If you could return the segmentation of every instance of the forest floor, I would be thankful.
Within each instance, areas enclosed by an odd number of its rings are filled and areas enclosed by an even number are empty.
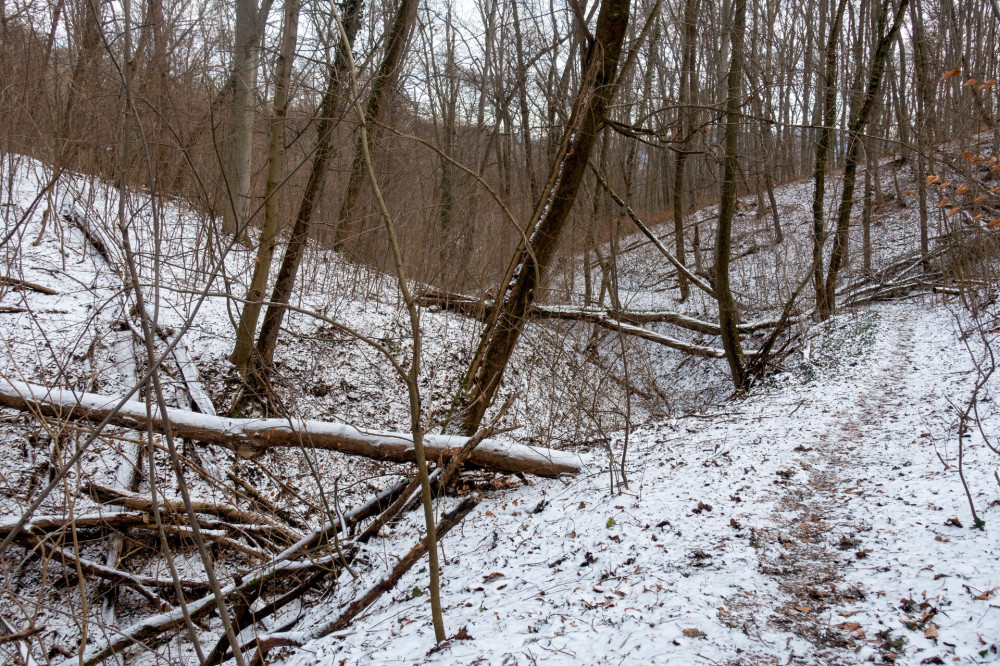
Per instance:
[[[449,642],[435,648],[428,601],[426,564],[421,563],[345,631],[268,654],[282,664],[709,664],[1000,663],[1000,490],[996,449],[1000,425],[995,378],[978,397],[979,427],[966,433],[963,470],[984,530],[975,529],[958,470],[958,410],[968,404],[986,350],[969,331],[968,314],[952,297],[923,293],[901,301],[849,309],[823,325],[796,323],[803,340],[778,371],[741,398],[729,399],[724,363],[604,334],[593,353],[591,328],[552,324],[528,326],[503,386],[517,400],[503,425],[525,425],[506,436],[514,441],[573,449],[585,461],[584,474],[563,481],[483,474],[481,505],[443,540],[443,598]],[[103,259],[63,213],[75,211],[114,238],[117,192],[93,180],[71,177],[51,199],[52,218],[29,208],[49,176],[42,164],[22,159],[4,215],[23,221],[7,251],[6,277],[49,289],[0,289],[0,377],[113,394],[128,390],[145,361],[124,321],[129,310],[117,253]],[[288,317],[276,364],[277,383],[295,415],[388,430],[407,428],[405,391],[384,359],[305,315]],[[159,279],[160,324],[173,330],[193,321],[184,339],[220,412],[231,404],[228,357],[232,341],[231,303],[222,295],[196,300],[213,256],[203,250],[203,227],[191,209],[173,202],[163,203],[164,261],[153,269],[148,258],[157,255],[145,202],[137,195],[132,230],[146,277]],[[357,506],[410,468],[345,456],[284,451],[243,462],[226,450],[197,446],[200,463],[222,480],[230,470],[306,526],[318,523],[316,482],[339,488],[345,509]],[[405,355],[409,340],[393,281],[312,248],[295,302],[346,323]],[[0,558],[0,619],[44,628],[33,637],[36,655],[75,657],[80,642],[81,588],[97,599],[98,580],[78,586],[35,566],[24,548]],[[759,246],[758,219],[748,208],[741,219],[743,259],[733,269],[742,298],[755,298],[766,282],[774,293],[752,316],[770,316],[810,248],[805,212],[810,184],[799,182],[777,192],[786,221],[785,243]],[[280,632],[286,625],[304,637],[377,581],[423,535],[420,512],[412,512],[368,545],[349,574],[245,632]],[[81,433],[63,423],[56,438],[28,414],[0,411],[0,521],[14,521]],[[447,406],[479,332],[476,321],[426,309],[422,315],[426,360],[422,385],[428,413]],[[111,483],[122,466],[121,444],[131,431],[114,430],[97,442],[42,508],[48,516],[102,510],[81,488],[86,482]],[[659,255],[641,246],[622,266],[631,307],[676,309],[708,321],[716,316],[703,295],[678,304]],[[874,231],[879,263],[887,265],[914,247],[913,209],[887,204]],[[91,611],[92,641],[140,623],[154,612],[139,596],[123,590],[113,624]],[[149,534],[133,528],[123,566],[151,576],[166,576]],[[626,349],[646,405],[636,405],[627,439],[621,426],[626,408],[614,366]],[[129,663],[193,663],[193,651],[182,634],[152,652],[136,653]],[[225,485],[202,482],[189,475],[189,488],[197,500],[233,501]],[[249,564],[239,552],[217,557],[216,574],[228,584]],[[163,372],[172,406],[190,408],[190,399],[170,362]],[[241,249],[222,266],[228,276],[245,276],[253,256]],[[97,531],[80,542],[81,551],[94,559],[105,553],[107,536]],[[193,551],[179,544],[177,558],[192,577],[203,575]],[[206,644],[222,635],[216,616],[198,627]],[[156,456],[157,475],[173,480],[166,456]],[[0,641],[0,661],[13,658],[16,643]],[[460,501],[453,497],[438,501],[439,513]],[[167,497],[176,499],[176,483],[163,483]],[[718,344],[705,335],[692,342]]]
[[[449,633],[464,636],[434,650],[424,569],[414,569],[397,589],[347,632],[304,646],[287,663],[628,664],[681,663],[734,664],[997,663],[1000,640],[1000,539],[1000,489],[990,475],[999,460],[980,442],[966,444],[964,467],[985,530],[970,529],[969,505],[958,476],[956,410],[968,398],[975,372],[951,310],[938,304],[906,302],[844,316],[816,332],[808,361],[742,400],[697,417],[664,421],[633,433],[626,459],[628,488],[610,492],[606,457],[589,455],[589,473],[569,482],[538,480],[490,494],[456,534],[446,537],[443,596]],[[417,536],[416,520],[389,539],[406,543]],[[986,431],[996,433],[996,410],[991,408]]]

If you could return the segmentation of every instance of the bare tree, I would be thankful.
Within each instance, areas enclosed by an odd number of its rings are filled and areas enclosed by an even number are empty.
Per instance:
[[[746,378],[745,361],[738,330],[738,312],[731,292],[729,270],[730,262],[732,221],[736,208],[738,159],[738,143],[744,55],[744,40],[746,24],[746,0],[735,0],[733,22],[731,30],[731,62],[728,77],[728,90],[724,142],[724,170],[721,188],[715,250],[715,291],[719,306],[719,317],[722,343],[736,389],[743,389]]]
[[[465,375],[456,404],[451,428],[471,434],[477,430],[498,389],[505,369],[524,326],[527,310],[552,258],[588,164],[592,148],[614,92],[617,68],[629,20],[629,0],[601,0],[594,36],[587,35],[588,49],[582,77],[570,118],[552,170],[521,241],[498,291],[498,297],[481,337],[478,349]]]
[[[251,279],[246,299],[237,328],[235,348],[230,359],[242,372],[246,372],[251,358],[253,339],[261,307],[260,302],[267,286],[279,228],[280,199],[278,189],[283,173],[285,145],[285,120],[288,108],[290,79],[297,37],[300,6],[299,0],[285,0],[283,31],[275,78],[275,92],[269,131],[264,219]]]

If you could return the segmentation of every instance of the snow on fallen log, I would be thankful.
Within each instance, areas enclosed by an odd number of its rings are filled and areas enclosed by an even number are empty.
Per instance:
[[[702,320],[682,313],[663,310],[615,310],[603,307],[568,305],[545,305],[534,304],[527,313],[531,318],[568,320],[592,323],[616,329],[618,322],[637,325],[656,323],[665,323],[696,332],[709,335],[720,335],[719,323]],[[427,290],[418,299],[421,305],[455,312],[482,320],[493,304],[492,300],[476,298],[468,295],[437,290]],[[778,320],[765,320],[738,325],[739,333],[751,333],[775,327]],[[634,328],[621,331],[632,336],[636,334]]]
[[[411,435],[404,433],[363,430],[344,424],[298,419],[245,419],[220,417],[179,409],[167,409],[166,419],[175,437],[182,437],[231,449],[244,458],[255,457],[274,447],[301,447],[336,451],[390,462],[411,462],[416,460]],[[114,414],[114,407],[121,398],[0,379],[0,404],[23,411],[40,412],[45,415],[79,420],[100,421],[111,415],[110,424],[140,430],[147,428],[147,404],[129,400]],[[579,473],[583,464],[578,456],[553,450],[486,439],[472,453],[468,461],[473,465],[500,471],[526,473],[549,477]],[[462,447],[469,438],[448,435],[425,435],[424,446],[430,460],[447,460]],[[152,408],[151,426],[163,433],[164,421],[155,404]]]

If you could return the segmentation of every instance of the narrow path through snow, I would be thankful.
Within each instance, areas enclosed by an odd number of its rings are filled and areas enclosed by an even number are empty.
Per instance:
[[[813,366],[800,368],[714,415],[663,422],[634,432],[629,460],[630,490],[610,496],[605,455],[591,455],[591,474],[564,485],[550,480],[496,492],[445,542],[444,601],[449,632],[464,628],[473,640],[455,640],[434,653],[425,594],[426,572],[419,567],[347,634],[312,643],[289,660],[294,663],[619,664],[715,663],[736,664],[855,664],[872,660],[911,663],[995,663],[1000,624],[997,595],[983,593],[1000,584],[995,564],[1000,553],[993,525],[1000,524],[996,487],[987,475],[997,463],[983,446],[969,450],[968,470],[987,531],[959,528],[948,521],[954,516],[966,525],[967,504],[954,468],[954,413],[948,402],[966,399],[972,368],[949,311],[906,303],[842,317],[821,330]],[[377,571],[387,566],[420,532],[414,518],[371,555]],[[340,594],[352,594],[349,581]]]

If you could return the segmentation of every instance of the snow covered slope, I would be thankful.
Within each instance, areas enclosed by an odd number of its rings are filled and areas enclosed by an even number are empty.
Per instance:
[[[426,595],[416,596],[426,584],[426,571],[414,570],[370,614],[343,635],[314,641],[281,664],[513,664],[862,663],[873,660],[902,663],[998,663],[1000,643],[1000,488],[992,477],[1000,458],[974,437],[966,446],[964,470],[986,530],[970,529],[969,509],[956,469],[956,405],[966,400],[975,374],[950,310],[927,299],[842,316],[816,333],[811,361],[748,398],[701,417],[662,421],[632,434],[626,461],[629,489],[610,494],[606,457],[594,454],[592,473],[570,482],[539,481],[490,496],[444,544],[444,602],[449,632],[472,636],[435,651]],[[347,583],[340,596],[366,586],[418,535],[416,517],[371,558],[382,565],[357,584]],[[1000,419],[990,401],[981,412],[994,445]],[[320,622],[337,603],[331,600],[311,613]]]
[[[477,510],[443,540],[445,621],[452,641],[434,650],[423,563],[346,631],[268,655],[286,664],[773,663],[1000,663],[1000,489],[996,448],[1000,419],[989,384],[978,405],[982,428],[968,432],[962,468],[985,530],[974,529],[957,466],[957,408],[966,406],[977,376],[970,353],[984,353],[958,326],[966,318],[958,304],[931,295],[849,312],[807,331],[808,341],[778,373],[741,400],[723,402],[729,390],[723,361],[688,359],[678,352],[558,323],[528,327],[506,380],[505,391],[520,394],[508,420],[528,426],[506,436],[517,441],[567,446],[585,457],[588,473],[566,481],[496,477]],[[0,337],[7,349],[0,371],[12,379],[111,393],[126,391],[142,361],[127,325],[122,277],[60,213],[75,213],[114,238],[117,193],[94,179],[68,176],[19,226],[5,250],[7,276],[58,292],[1,286]],[[406,428],[405,391],[384,360],[305,313],[289,316],[277,360],[276,380],[295,415],[382,429]],[[198,447],[201,464],[222,478],[230,468],[304,526],[319,521],[313,472],[329,488],[337,480],[346,509],[387,484],[404,470],[324,453],[307,460],[297,450],[273,454],[256,467],[215,449]],[[205,250],[205,217],[179,203],[160,202],[162,261],[155,271],[152,216],[140,193],[127,203],[144,279],[158,278],[161,325],[175,330],[193,314],[213,256]],[[313,247],[295,304],[343,321],[406,356],[407,328],[392,281]],[[51,437],[31,417],[4,409],[0,426],[0,520],[14,519],[80,432]],[[24,627],[28,617],[38,620],[46,649],[76,654],[79,589],[47,584],[21,560],[22,552],[4,561],[0,613]],[[220,410],[232,399],[228,364],[233,322],[224,289],[241,294],[251,253],[239,248],[221,265],[222,278],[196,313],[185,342]],[[277,631],[301,610],[298,638],[332,617],[359,591],[368,589],[421,536],[421,520],[415,513],[371,543],[357,564],[358,580],[342,574],[339,587],[310,594],[303,606],[245,632]],[[424,311],[426,373],[422,385],[429,412],[445,409],[476,340],[478,323],[449,313]],[[781,300],[808,244],[807,226],[794,223],[808,200],[808,184],[796,183],[777,192],[787,220],[786,243],[737,263],[738,296],[746,299],[762,279],[774,288],[759,312]],[[711,320],[712,304],[700,296],[677,305],[656,254],[638,250],[621,261],[628,306],[682,309]],[[88,481],[110,483],[120,466],[119,447],[130,432],[112,431],[69,477],[69,489],[42,507],[50,514],[96,509],[88,495],[70,492]],[[49,176],[42,164],[20,158],[12,192],[2,191],[7,229],[27,211]],[[877,266],[913,244],[912,211],[885,210],[876,233]],[[645,395],[625,445],[622,377],[614,363],[623,348],[629,355],[633,382]],[[143,600],[126,590],[119,599],[118,625],[97,627],[108,634],[151,615]],[[136,664],[194,658],[182,638],[155,655],[135,653]],[[164,566],[145,541],[128,569],[165,577]],[[229,585],[248,564],[240,553],[216,559],[220,581]],[[750,253],[766,225],[747,214],[736,247]],[[226,491],[191,477],[195,499],[226,502]],[[188,407],[174,364],[167,366],[173,406]],[[189,550],[177,549],[184,575],[199,576],[201,566]],[[206,644],[221,635],[216,617],[199,628]],[[94,560],[104,553],[98,537],[80,546]],[[159,473],[171,479],[166,459],[158,459]],[[448,497],[438,504],[442,512],[459,501]]]

